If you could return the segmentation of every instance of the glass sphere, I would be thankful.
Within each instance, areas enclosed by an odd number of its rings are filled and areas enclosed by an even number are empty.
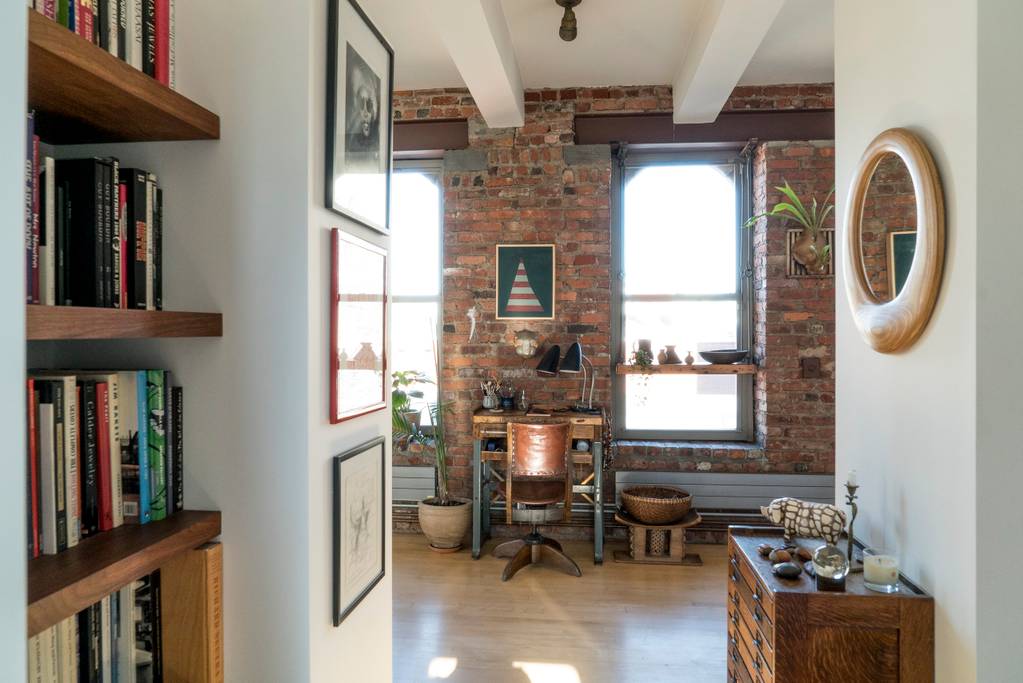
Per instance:
[[[835,581],[843,581],[850,571],[850,565],[844,553],[838,547],[828,544],[821,546],[814,551],[812,558],[813,567],[818,576]]]

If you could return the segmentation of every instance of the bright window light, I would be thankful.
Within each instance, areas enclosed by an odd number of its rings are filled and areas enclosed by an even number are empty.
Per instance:
[[[457,667],[458,663],[458,658],[454,657],[434,657],[430,662],[428,666],[428,670],[427,674],[429,679],[447,679],[453,674]]]
[[[522,670],[526,675],[531,683],[582,683],[576,668],[570,664],[542,662],[520,662],[516,661],[512,663],[513,668]]]

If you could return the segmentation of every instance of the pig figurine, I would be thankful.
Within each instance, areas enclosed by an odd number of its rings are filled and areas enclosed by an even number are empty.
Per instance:
[[[791,545],[794,536],[813,538],[821,538],[831,545],[836,545],[846,525],[846,514],[835,505],[802,501],[796,498],[784,497],[772,501],[768,507],[761,507],[762,514],[773,523],[783,527],[786,545]]]

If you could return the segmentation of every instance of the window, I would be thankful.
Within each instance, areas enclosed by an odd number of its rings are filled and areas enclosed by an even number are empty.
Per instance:
[[[615,184],[616,222],[614,250],[620,275],[616,295],[617,342],[621,358],[628,359],[641,338],[652,340],[654,353],[671,344],[682,359],[690,352],[700,363],[699,350],[750,347],[750,234],[742,225],[750,211],[750,164],[737,151],[694,150],[620,155]],[[710,440],[749,440],[752,436],[752,376],[651,374],[615,376],[615,396],[618,436],[626,438]]]
[[[417,370],[436,382],[434,352],[441,312],[441,208],[442,194],[439,162],[418,161],[414,164],[396,162],[392,182],[391,230],[391,326],[389,333],[391,341],[390,371]],[[414,387],[424,392],[424,398],[413,401],[413,408],[422,408],[438,399],[436,383]],[[423,410],[422,425],[429,425],[429,410]]]

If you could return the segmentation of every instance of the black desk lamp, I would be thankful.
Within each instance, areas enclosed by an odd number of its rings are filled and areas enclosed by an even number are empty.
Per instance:
[[[564,358],[559,361],[560,347],[556,345],[552,346],[544,356],[537,368],[538,373],[547,376],[555,376],[561,373],[574,374],[582,373],[583,377],[582,390],[580,401],[574,408],[580,412],[599,413],[601,409],[593,407],[592,400],[595,384],[595,373],[593,363],[583,354],[580,342],[573,342],[566,352]],[[590,364],[590,375],[591,379],[589,393],[586,392],[587,375],[585,365]]]

